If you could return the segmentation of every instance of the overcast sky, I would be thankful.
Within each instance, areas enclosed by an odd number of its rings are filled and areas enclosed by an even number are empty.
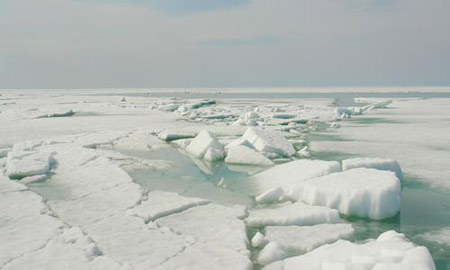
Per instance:
[[[220,87],[345,85],[450,85],[450,1],[444,0],[176,0],[0,0],[0,88],[86,88],[109,87]]]

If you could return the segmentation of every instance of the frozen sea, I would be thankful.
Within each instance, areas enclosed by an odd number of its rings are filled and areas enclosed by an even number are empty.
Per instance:
[[[410,243],[427,248],[437,269],[450,269],[450,89],[432,88],[357,89],[320,89],[314,92],[303,89],[263,89],[202,89],[150,90],[146,89],[82,90],[0,90],[0,158],[1,202],[8,207],[0,216],[0,234],[6,241],[0,242],[0,269],[293,269],[306,261],[311,269],[337,262],[326,256],[326,248],[344,250],[347,242],[334,242],[341,237],[356,245],[365,245],[383,233],[392,230],[405,234],[405,240],[395,244],[396,255],[391,245],[367,248],[368,252],[363,254],[349,254],[343,265],[363,264],[366,269],[390,269],[386,263],[401,265],[402,269],[411,269],[409,253],[414,254]],[[303,213],[317,213],[302,205],[306,199],[289,197],[285,184],[283,196],[274,191],[259,201],[263,172],[300,160],[334,161],[338,163],[350,158],[384,158],[398,161],[403,174],[402,180],[393,174],[385,177],[386,189],[364,190],[370,203],[376,203],[378,196],[396,195],[392,178],[401,182],[399,211],[393,216],[379,220],[365,216],[347,215],[346,209],[358,211],[367,206],[351,197],[356,188],[350,185],[339,193],[340,203],[328,201],[326,207],[321,205],[322,200],[314,200],[316,205],[327,209],[327,222],[316,214],[312,220]],[[252,239],[258,234],[269,234],[269,227],[296,227],[283,233],[302,233],[307,228],[318,235],[311,242],[311,248],[281,239],[255,246]],[[258,160],[272,160],[273,166],[228,163],[226,157],[231,148],[223,147],[233,142],[248,146]],[[201,157],[193,156],[188,147],[200,131],[210,131],[211,136],[200,141],[197,147],[204,147]],[[280,134],[289,145],[281,144],[270,137],[245,135],[250,127]],[[350,233],[333,229],[326,232],[318,226],[324,223],[342,223],[352,225]],[[324,174],[341,173],[330,168],[305,180],[305,190]],[[290,175],[279,173],[275,182],[298,181],[295,169]],[[325,189],[326,185],[314,196],[336,196]],[[308,174],[299,168],[298,175]],[[268,218],[259,220],[262,212]],[[292,149],[296,153],[283,155]],[[340,215],[329,219],[337,211]]]

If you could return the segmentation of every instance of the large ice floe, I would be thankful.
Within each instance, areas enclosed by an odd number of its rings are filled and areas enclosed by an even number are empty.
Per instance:
[[[316,270],[341,269],[374,269],[378,270],[393,269],[400,269],[404,270],[411,269],[425,269],[434,270],[435,266],[429,251],[424,246],[417,246],[412,243],[402,234],[392,231],[387,231],[379,236],[376,240],[372,240],[361,244],[357,244],[344,240],[340,240],[335,243],[322,246],[304,255],[289,258],[269,265],[263,268],[265,270],[283,270],[306,269]]]
[[[345,215],[363,217],[378,220],[394,216],[399,212],[401,199],[401,186],[400,181],[393,172],[362,168],[358,168],[338,173],[334,173],[308,181],[303,185],[299,187],[294,187],[291,192],[299,199],[308,204],[325,206],[339,210],[339,212]]]

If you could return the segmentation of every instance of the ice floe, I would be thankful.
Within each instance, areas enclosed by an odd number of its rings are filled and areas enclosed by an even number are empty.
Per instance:
[[[352,243],[344,240],[340,240],[332,244],[322,246],[304,255],[289,258],[263,269],[281,269],[285,270],[302,269],[320,270],[329,269],[413,269],[435,270],[435,266],[429,251],[424,246],[417,246],[412,243],[402,234],[392,231],[387,231],[379,236],[376,240],[372,240],[365,243],[359,244]]]
[[[397,161],[391,159],[375,158],[353,158],[347,159],[342,161],[342,168],[344,171],[349,170],[355,168],[372,168],[380,170],[386,170],[395,172],[398,178],[402,180],[403,176],[402,171]]]
[[[274,188],[280,187],[287,192],[294,185],[302,185],[307,180],[332,173],[341,171],[341,166],[339,162],[333,161],[307,160],[296,160],[276,166],[253,176],[250,180],[255,189],[257,194],[265,192]]]
[[[354,230],[350,224],[341,223],[343,224],[321,224],[310,226],[269,226],[264,229],[264,240],[278,243],[282,249],[286,251],[290,254],[302,254],[310,251],[322,245],[332,243],[340,239],[344,239],[350,237],[354,232]]]
[[[274,205],[266,208],[253,209],[249,211],[249,215],[246,219],[247,225],[251,227],[280,226],[296,225],[301,226],[312,225],[324,223],[339,223],[341,220],[337,210],[321,206],[312,206],[299,202],[294,203],[290,203],[278,205]]]
[[[250,142],[257,150],[270,153],[274,153],[278,154],[282,156],[292,156],[295,152],[295,150],[290,142],[285,139],[283,135],[278,133],[278,132],[249,127],[242,137]]]
[[[400,181],[393,172],[364,168],[357,168],[339,173],[335,173],[308,181],[301,187],[294,191],[295,194],[300,194],[301,199],[306,203],[312,205],[318,205],[330,207],[339,210],[340,213],[350,216],[356,216],[369,218],[378,220],[394,216],[400,211],[401,189]]]
[[[227,152],[227,155],[225,159],[225,163],[236,164],[250,165],[265,166],[270,166],[274,164],[272,161],[260,153],[246,146],[242,145],[235,145],[237,146],[230,147]]]
[[[218,140],[216,136],[212,133],[208,131],[201,131],[189,144],[186,148],[186,151],[195,157],[201,159],[205,158],[208,160],[212,161],[216,160],[223,159],[224,153],[223,147]]]

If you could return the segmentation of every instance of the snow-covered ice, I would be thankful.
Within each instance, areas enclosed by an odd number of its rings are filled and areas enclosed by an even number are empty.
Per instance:
[[[273,241],[277,243],[285,250],[292,254],[300,254],[305,253],[325,244],[332,243],[340,239],[345,239],[351,236],[354,232],[354,230],[350,224],[343,223],[341,224],[321,224],[310,226],[269,226],[264,229],[264,240],[269,241]]]
[[[273,131],[265,130],[259,128],[249,127],[242,137],[247,140],[259,151],[278,154],[282,156],[292,156],[295,152],[295,150],[290,142],[285,139],[283,135],[277,132]]]
[[[291,203],[276,205],[270,207],[250,210],[249,215],[246,219],[247,225],[251,227],[280,226],[296,225],[301,226],[312,225],[324,223],[337,223],[341,222],[338,211],[336,210],[321,206],[312,206],[297,202],[295,203]]]
[[[257,193],[262,193],[277,187],[280,187],[287,191],[294,185],[302,185],[307,180],[332,173],[341,171],[341,166],[339,162],[331,161],[309,160],[298,160],[290,162],[284,164],[278,165],[258,174],[254,175],[251,179],[252,185],[254,186]]]
[[[330,207],[339,210],[343,215],[365,217],[378,220],[394,216],[399,212],[401,199],[401,188],[400,181],[393,172],[373,169],[361,168],[357,168],[339,173],[335,173],[307,181],[301,189],[301,191],[294,191],[295,194],[301,194],[301,199],[306,203],[312,205],[318,205]]]
[[[372,168],[380,170],[386,170],[395,172],[398,178],[401,179],[403,178],[403,174],[399,165],[397,161],[389,159],[377,158],[353,158],[347,159],[342,161],[342,168],[344,171],[349,170],[355,168]]]
[[[402,234],[392,231],[387,231],[379,236],[376,240],[373,240],[366,243],[358,244],[343,240],[339,240],[338,242],[320,247],[307,254],[286,259],[282,263],[278,263],[272,267],[264,268],[267,269],[282,269],[286,270],[301,269],[321,270],[326,269],[413,269],[435,270],[435,265],[428,250],[422,246],[417,246],[412,243]]]
[[[223,159],[224,153],[223,147],[218,140],[216,136],[212,133],[208,131],[201,131],[189,144],[185,150],[195,157],[200,159],[204,158],[208,160],[213,161]]]
[[[242,145],[237,145],[229,148],[225,160],[226,163],[235,164],[251,165],[262,166],[270,166],[275,164],[271,160],[267,158],[262,154],[246,146]]]

